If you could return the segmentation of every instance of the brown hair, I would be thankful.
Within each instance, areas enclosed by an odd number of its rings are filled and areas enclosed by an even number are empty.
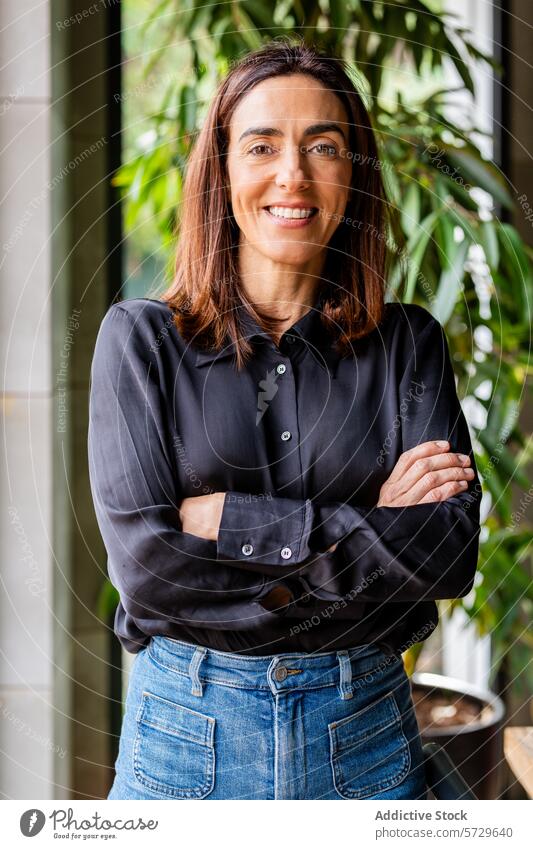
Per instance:
[[[249,303],[240,285],[237,264],[238,230],[227,194],[226,160],[229,142],[229,125],[238,102],[259,82],[272,77],[297,73],[309,75],[334,92],[346,108],[349,125],[349,153],[361,165],[352,169],[352,187],[344,215],[330,240],[321,278],[320,290],[324,295],[320,319],[327,330],[334,331],[339,352],[344,355],[353,351],[349,342],[367,335],[384,317],[384,282],[388,257],[386,242],[387,209],[376,142],[368,113],[361,96],[349,75],[349,67],[344,60],[326,55],[294,38],[267,43],[235,64],[219,85],[189,156],[178,225],[179,236],[174,281],[161,297],[175,312],[175,324],[184,339],[200,347],[221,348],[229,339],[235,343],[238,369],[254,351],[249,342],[239,334],[236,306],[243,303],[266,333],[274,333],[284,320],[264,314]]]

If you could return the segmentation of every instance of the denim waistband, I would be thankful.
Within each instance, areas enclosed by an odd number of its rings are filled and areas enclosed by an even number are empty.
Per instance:
[[[311,654],[290,653],[256,656],[224,652],[159,635],[152,637],[148,646],[148,654],[163,670],[190,678],[192,695],[203,696],[203,684],[208,682],[233,687],[270,690],[274,695],[290,690],[337,686],[341,699],[353,698],[353,689],[364,681],[365,677],[390,667],[393,672],[405,673],[401,654],[386,654],[378,646],[367,644],[349,649]]]

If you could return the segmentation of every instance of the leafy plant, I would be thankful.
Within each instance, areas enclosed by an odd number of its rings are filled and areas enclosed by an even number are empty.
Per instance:
[[[292,34],[349,60],[360,82],[376,128],[383,173],[391,202],[400,213],[390,239],[396,258],[389,290],[402,301],[420,303],[445,325],[457,379],[458,393],[470,423],[477,465],[484,485],[483,524],[477,582],[469,597],[441,605],[447,615],[460,605],[482,633],[491,633],[494,648],[493,679],[508,655],[519,660],[523,684],[530,692],[533,682],[529,657],[533,643],[528,629],[533,605],[531,574],[531,531],[522,514],[513,520],[511,483],[528,490],[527,468],[532,452],[517,424],[531,372],[530,350],[532,282],[531,253],[513,226],[500,220],[501,212],[511,213],[517,203],[499,169],[482,155],[483,132],[467,120],[474,89],[472,66],[478,63],[495,67],[476,47],[454,16],[436,11],[434,3],[411,0],[382,3],[371,0],[231,0],[210,5],[194,0],[160,0],[145,20],[141,32],[146,57],[145,80],[156,80],[158,105],[149,118],[150,134],[144,134],[114,180],[124,192],[127,230],[133,231],[142,219],[158,226],[153,248],[172,259],[173,235],[188,152],[219,78],[240,58],[269,39]],[[406,655],[408,669],[413,669],[424,643],[412,647]],[[449,107],[463,103],[466,113],[452,121]],[[444,65],[453,67],[459,84],[448,85]],[[395,83],[404,76],[404,92]]]

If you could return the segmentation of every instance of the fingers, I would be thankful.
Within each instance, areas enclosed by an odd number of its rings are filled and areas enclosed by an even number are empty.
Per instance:
[[[414,462],[419,459],[439,454],[443,454],[449,451],[449,442],[444,440],[442,441],[429,441],[416,446],[402,453],[399,458],[391,474],[388,479],[388,482],[393,483],[399,481]]]
[[[449,441],[442,440],[423,443],[401,454],[390,476],[381,488],[378,506],[406,506],[442,500],[466,490],[469,482],[476,476],[471,468],[471,460],[469,456],[449,451]]]
[[[397,483],[393,483],[393,488],[400,494],[407,492],[418,484],[423,483],[425,487],[422,494],[449,481],[459,479],[472,479],[473,474],[470,457],[452,452],[445,452],[416,459]]]
[[[469,480],[453,480],[433,488],[426,491],[419,485],[400,495],[396,496],[389,490],[382,488],[377,506],[379,507],[384,506],[396,507],[411,506],[424,503],[442,501],[450,497],[466,491],[468,486]]]
[[[445,500],[450,497],[466,491],[468,485],[468,481],[452,481],[428,492],[418,503],[426,503]]]
[[[421,503],[425,501],[441,500],[466,490],[469,482],[474,477],[474,473],[472,469],[454,467],[430,472],[425,475],[409,490],[409,494],[415,498],[415,503]]]

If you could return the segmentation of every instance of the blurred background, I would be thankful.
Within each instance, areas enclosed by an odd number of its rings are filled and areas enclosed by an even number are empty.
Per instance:
[[[533,173],[531,166],[532,4],[527,1],[452,0],[380,2],[368,0],[249,0],[204,4],[194,0],[97,0],[90,2],[3,0],[0,14],[1,286],[0,334],[3,371],[0,571],[0,797],[6,799],[105,798],[112,782],[128,671],[133,656],[123,652],[111,629],[117,595],[107,579],[106,556],[94,515],[87,473],[87,425],[90,364],[99,323],[113,300],[156,296],[168,286],[175,243],[175,224],[188,153],[217,82],[235,61],[267,40],[293,33],[350,61],[372,114],[389,197],[398,214],[390,235],[395,257],[389,296],[425,306],[445,327],[483,487],[480,559],[476,583],[468,598],[440,603],[441,626],[405,654],[423,736],[444,744],[478,798],[526,798],[531,789],[521,767],[533,723],[532,445],[531,344]]]

